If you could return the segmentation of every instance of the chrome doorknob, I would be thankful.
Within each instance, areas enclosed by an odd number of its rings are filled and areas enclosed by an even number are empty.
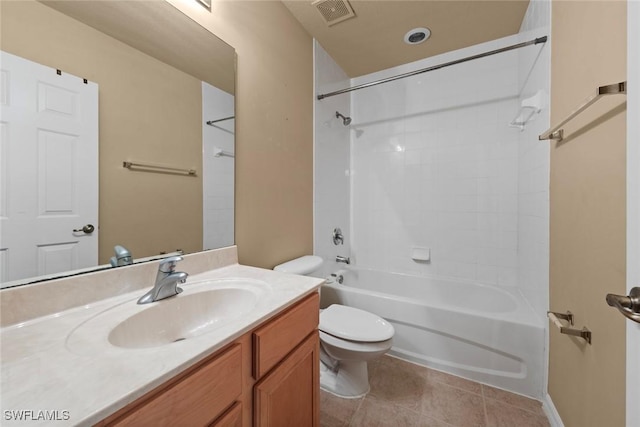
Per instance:
[[[88,224],[86,225],[80,229],[74,229],[73,232],[83,232],[86,234],[90,234],[94,232],[95,228],[92,224]]]
[[[630,290],[629,296],[623,296],[612,294],[607,294],[606,299],[608,305],[616,308],[627,318],[636,322],[640,323],[640,287],[635,287]]]

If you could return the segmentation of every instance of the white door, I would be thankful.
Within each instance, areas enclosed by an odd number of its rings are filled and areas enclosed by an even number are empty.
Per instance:
[[[97,265],[98,225],[98,85],[82,79],[1,51],[0,138],[0,283]]]
[[[640,30],[637,24],[640,20],[640,1],[628,1],[627,46],[628,51],[627,62],[628,69],[627,74],[628,87],[627,104],[627,249],[627,291],[636,286],[640,286],[640,125],[637,119],[640,115]],[[640,427],[640,419],[637,415],[640,398],[640,324],[627,320],[627,373],[626,423],[628,427]]]

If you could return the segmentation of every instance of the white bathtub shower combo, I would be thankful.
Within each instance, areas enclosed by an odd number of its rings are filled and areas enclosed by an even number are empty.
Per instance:
[[[442,280],[349,267],[335,272],[344,279],[342,285],[335,280],[321,287],[321,307],[338,303],[375,313],[390,322],[395,330],[391,354],[410,361],[500,388],[530,396],[540,396],[542,389],[544,362],[540,349],[544,347],[545,329],[529,305],[518,292],[470,282]]]
[[[549,308],[549,144],[537,139],[549,126],[551,1],[530,1],[518,34],[440,54],[357,77],[349,76],[317,41],[314,47],[315,85],[314,128],[314,253],[326,260],[322,278],[342,269],[343,281],[322,286],[321,307],[336,303],[369,311],[387,320],[396,329],[390,355],[541,400],[546,389],[546,312]],[[350,120],[336,118],[336,111]]]
[[[537,137],[550,126],[548,100],[550,89],[550,1],[530,2],[518,34],[357,77],[349,77],[317,42],[315,48],[316,89],[314,151],[314,254],[325,258],[324,278],[342,269],[343,282],[326,284],[321,291],[321,307],[337,303],[375,313],[391,323],[396,331],[390,355],[541,400],[546,388],[546,314],[549,298],[549,144],[541,143]],[[336,117],[336,112],[350,119],[348,123]],[[331,239],[336,230],[340,230],[340,239]]]

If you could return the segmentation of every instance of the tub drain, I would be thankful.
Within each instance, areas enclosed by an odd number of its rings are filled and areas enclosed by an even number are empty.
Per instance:
[[[187,338],[182,337],[180,338],[178,338],[173,341],[173,342],[177,342],[185,340]]]

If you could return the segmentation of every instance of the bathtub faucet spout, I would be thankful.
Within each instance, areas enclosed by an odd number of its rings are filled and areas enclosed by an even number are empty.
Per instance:
[[[339,256],[336,256],[336,262],[341,263],[350,264],[350,259],[349,257],[345,257],[341,256],[337,255]]]
[[[336,282],[339,284],[343,284],[344,280],[344,278],[342,274],[331,273],[330,278],[332,282]]]

